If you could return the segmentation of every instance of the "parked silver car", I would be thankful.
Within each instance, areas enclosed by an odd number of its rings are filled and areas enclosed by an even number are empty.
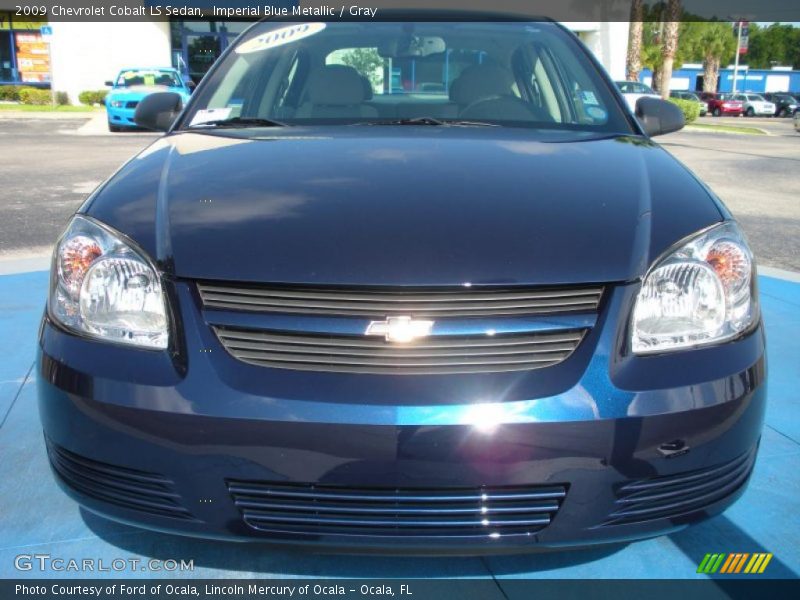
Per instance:
[[[742,102],[744,115],[748,117],[759,116],[774,116],[776,107],[774,103],[767,101],[764,97],[759,94],[751,93],[735,94],[735,99]]]
[[[635,112],[637,99],[644,97],[660,98],[660,96],[651,88],[645,84],[635,81],[616,81],[615,83],[622,94],[631,112]]]

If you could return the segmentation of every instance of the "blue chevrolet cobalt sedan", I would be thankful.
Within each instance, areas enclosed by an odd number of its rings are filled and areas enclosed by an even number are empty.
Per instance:
[[[612,81],[573,34],[551,22],[477,22],[261,22],[240,36],[208,74],[186,106],[175,93],[151,93],[136,107],[136,122],[167,133],[125,165],[87,199],[57,242],[37,367],[40,410],[49,460],[63,490],[92,512],[150,529],[204,537],[257,540],[353,551],[488,553],[621,541],[665,534],[724,511],[744,492],[756,458],[766,401],[764,332],[759,309],[754,259],[742,232],[718,197],[650,137],[680,129],[684,118],[671,103],[643,97],[631,113]]]

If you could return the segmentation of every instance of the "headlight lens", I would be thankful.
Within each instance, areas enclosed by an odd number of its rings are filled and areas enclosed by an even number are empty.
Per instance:
[[[120,108],[123,106],[123,102],[121,101],[116,100],[112,100],[110,103],[112,107],[116,108]]]
[[[53,318],[71,330],[104,340],[148,348],[163,349],[168,345],[168,323],[162,286],[156,270],[141,252],[131,247],[121,235],[89,218],[79,215],[74,218],[56,246],[51,280],[50,313]]]
[[[634,307],[632,319],[632,349],[634,353],[643,354],[675,350],[715,343],[733,338],[751,326],[757,317],[758,309],[754,291],[754,266],[753,257],[743,234],[734,222],[725,222],[701,233],[657,262],[645,277]]]

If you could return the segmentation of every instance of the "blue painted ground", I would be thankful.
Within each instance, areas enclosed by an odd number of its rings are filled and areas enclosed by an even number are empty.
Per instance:
[[[797,385],[800,380],[800,284],[761,276],[762,308],[766,319],[769,351],[769,406],[760,454],[750,486],[742,499],[722,516],[676,534],[634,544],[568,552],[485,558],[418,558],[327,556],[285,551],[261,545],[212,542],[146,532],[105,521],[82,511],[55,486],[46,461],[31,375],[36,341],[36,332],[45,297],[47,273],[39,272],[0,277],[0,486],[0,578],[25,576],[13,569],[13,558],[20,553],[47,553],[64,559],[90,557],[110,562],[117,558],[194,559],[194,577],[375,577],[398,578],[435,577],[496,578],[501,586],[503,578],[692,578],[705,552],[771,552],[775,555],[765,575],[796,578],[800,572],[800,410]],[[43,576],[81,576],[77,573],[47,573]],[[143,576],[136,572],[122,572],[119,576]]]

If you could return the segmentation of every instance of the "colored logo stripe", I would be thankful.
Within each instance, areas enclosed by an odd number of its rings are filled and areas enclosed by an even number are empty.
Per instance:
[[[737,574],[743,572],[747,574],[759,574],[764,572],[773,555],[772,553],[733,553],[729,554],[723,553],[707,553],[704,557],[697,569],[697,573],[712,574],[719,572],[721,574]]]

